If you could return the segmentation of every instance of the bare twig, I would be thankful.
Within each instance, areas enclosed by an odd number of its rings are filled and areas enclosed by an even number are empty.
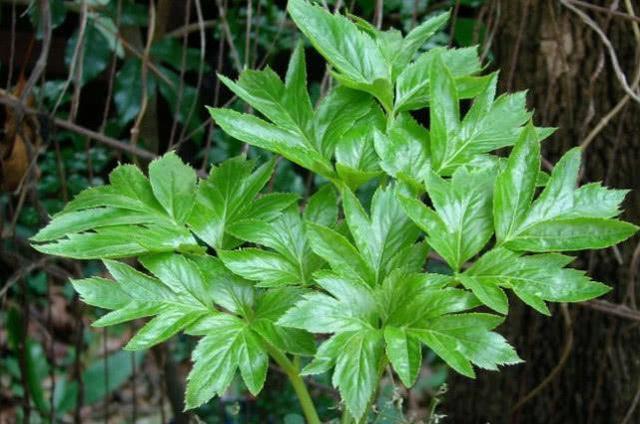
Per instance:
[[[455,0],[455,3],[451,19],[451,33],[449,39],[448,46],[450,47],[453,45],[457,20],[460,6],[460,0]]]
[[[131,144],[136,148],[139,135],[140,126],[145,115],[148,103],[147,80],[150,51],[153,41],[155,30],[155,4],[154,0],[149,0],[149,24],[147,34],[147,38],[141,66],[141,84],[142,88],[141,99],[141,104],[139,112],[133,126],[130,131],[131,135]]]
[[[71,60],[68,76],[65,82],[51,113],[53,115],[55,115],[73,79],[76,87],[78,87],[80,78],[82,73],[82,64],[84,57],[83,53],[85,37],[88,19],[88,4],[86,0],[82,0],[82,3],[80,15],[80,24],[77,37],[76,42]],[[79,91],[75,88],[70,115],[70,121],[75,121],[75,117],[77,113],[79,98]]]
[[[604,300],[599,300],[598,299],[585,302],[577,303],[577,305],[600,311],[608,314],[633,321],[637,321],[640,322],[640,312],[636,310],[632,309],[625,305],[617,304],[612,303]]]
[[[196,94],[192,102],[188,113],[183,124],[180,134],[180,140],[184,140],[184,135],[186,131],[197,106],[200,93],[203,81],[205,61],[206,43],[206,36],[205,32],[203,14],[200,0],[195,0],[196,12],[198,20],[200,24],[200,60],[196,85],[195,90]]]
[[[184,79],[186,64],[186,60],[188,48],[188,34],[184,34],[182,42],[182,47],[179,80],[179,84],[177,96],[175,103],[176,104],[169,139],[169,149],[171,149],[174,143],[174,139],[177,129],[184,93],[184,87],[185,83]],[[187,0],[185,3],[185,22],[190,22],[191,4],[191,0]]]
[[[212,139],[213,135],[213,122],[209,117],[201,127],[206,128],[205,135],[205,146],[202,163],[201,162],[200,172],[205,172],[208,166]],[[224,38],[220,37],[218,41],[218,47],[216,63],[216,74],[220,74],[222,72],[224,51]],[[219,78],[216,78],[215,82],[213,103],[213,107],[218,107],[221,83]]]
[[[84,64],[85,48],[86,36],[85,36],[88,12],[87,11],[87,0],[82,0],[82,8],[81,17],[84,27],[81,27],[82,36],[78,35],[77,46],[75,47],[79,47],[79,54],[75,67],[73,78],[74,86],[69,117],[70,122],[74,122],[76,119],[79,106],[82,86],[82,81]],[[90,159],[90,155],[88,155],[89,161]]]
[[[239,54],[235,46],[232,34],[227,20],[226,13],[226,0],[223,5],[222,0],[216,0],[220,21],[232,58],[235,67],[238,73],[242,72],[242,65]]]
[[[625,106],[631,98],[631,97],[627,92],[607,114],[602,117],[596,125],[585,138],[580,146],[584,151],[592,143],[597,136],[609,123]],[[640,83],[640,56],[638,56],[638,64],[631,86],[631,90],[637,90]],[[640,46],[640,30],[637,23],[634,22],[632,25],[638,46]],[[635,16],[635,13],[629,1],[627,1],[626,4],[627,9],[631,16]]]
[[[628,94],[630,98],[639,103],[640,103],[640,95],[634,91],[635,89],[629,86],[625,75],[621,68],[616,54],[610,40],[598,25],[585,13],[578,8],[568,0],[560,0],[561,4],[563,5],[576,14],[584,23],[595,31],[605,46],[611,60],[614,72],[624,91]]]
[[[202,25],[198,22],[194,23],[189,23],[181,27],[167,33],[164,37],[173,38],[179,38],[189,34],[196,31],[200,31],[202,27],[203,29],[214,28],[218,24],[218,20],[214,19],[208,20],[203,20]]]
[[[626,424],[630,423],[636,408],[640,403],[640,379],[638,382],[638,388],[630,406],[621,423],[622,424]]]
[[[119,150],[125,152],[142,159],[151,160],[157,157],[156,154],[144,149],[112,138],[105,135],[77,125],[68,121],[54,117],[53,121],[55,125],[68,130],[88,137],[93,140],[105,145]]]
[[[123,48],[139,59],[144,61],[144,52],[141,52],[129,43],[119,32],[115,31],[111,28],[104,25],[98,20],[94,20],[95,25],[99,26],[106,31],[113,35],[117,37],[119,42],[122,44]],[[173,82],[150,60],[148,60],[147,66],[152,73],[161,80],[175,93],[177,88]]]
[[[112,55],[110,67],[108,84],[107,91],[107,95],[105,100],[105,104],[103,112],[101,126],[100,124],[99,131],[100,133],[104,133],[108,120],[109,112],[110,114],[111,101],[113,94],[113,90],[115,78],[116,68],[118,58],[115,49]],[[116,15],[116,19],[115,23],[117,29],[120,24],[122,8],[122,0],[117,0]]]
[[[593,4],[578,0],[566,0],[569,2],[582,7],[588,9],[603,13],[620,18],[629,20],[637,22],[640,22],[640,17],[639,17],[614,10],[612,10],[609,8]]]
[[[39,57],[25,85],[20,97],[20,102],[25,103],[29,96],[33,88],[43,73],[46,67],[48,59],[51,42],[52,29],[50,3],[49,5],[49,0],[40,0],[40,15],[42,20],[43,30],[43,38],[41,52]]]
[[[376,28],[381,29],[382,25],[383,18],[384,0],[376,0],[375,6],[374,17],[374,24]],[[459,0],[456,1],[459,3]]]

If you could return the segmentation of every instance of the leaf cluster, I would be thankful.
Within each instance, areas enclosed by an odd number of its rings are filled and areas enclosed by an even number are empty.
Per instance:
[[[300,375],[329,372],[350,414],[358,420],[365,416],[384,369],[390,365],[406,387],[414,385],[421,367],[423,344],[459,373],[474,378],[474,366],[490,370],[522,361],[514,350],[496,330],[510,309],[507,291],[541,313],[550,314],[547,302],[578,302],[600,296],[610,289],[569,266],[573,258],[560,252],[605,248],[629,238],[638,228],[617,218],[626,191],[606,189],[596,182],[577,187],[581,151],[569,150],[548,176],[540,167],[540,144],[554,129],[534,127],[523,93],[496,95],[498,74],[480,75],[482,68],[475,48],[418,50],[449,19],[446,13],[429,19],[404,36],[398,30],[380,31],[360,19],[330,13],[303,0],[289,0],[289,12],[298,27],[329,64],[336,85],[314,108],[307,87],[303,43],[294,50],[284,81],[271,69],[243,71],[236,81],[220,76],[223,83],[258,113],[244,114],[231,109],[209,109],[217,125],[234,138],[278,154],[327,180],[302,206],[294,194],[262,192],[273,173],[274,162],[259,165],[240,157],[223,162],[202,180],[172,152],[151,163],[147,177],[135,167],[123,164],[111,173],[110,184],[83,191],[33,239],[38,251],[81,259],[102,259],[113,280],[94,277],[73,282],[85,302],[111,311],[93,324],[101,327],[144,317],[154,317],[128,342],[127,349],[145,349],[181,332],[200,337],[187,387],[187,408],[195,407],[224,392],[238,370],[249,391],[256,395],[264,385],[269,357],[291,368],[287,355],[310,357]],[[450,275],[431,273],[427,259],[429,248],[451,269]],[[378,187],[370,199],[359,195],[358,188],[373,180]],[[429,127],[418,122],[410,112],[428,107]],[[145,272],[115,259],[135,257]],[[470,99],[470,108],[463,115],[460,100]],[[495,154],[502,148],[512,148],[507,158]],[[316,348],[314,334],[328,335]]]

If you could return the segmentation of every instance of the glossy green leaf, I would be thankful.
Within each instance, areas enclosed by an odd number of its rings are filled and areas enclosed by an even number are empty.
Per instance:
[[[282,213],[278,219],[268,222],[252,219],[241,220],[229,228],[230,233],[243,240],[272,249],[268,251],[253,249],[221,253],[221,257],[227,266],[233,271],[251,280],[260,281],[259,286],[274,286],[286,284],[308,284],[311,280],[312,273],[324,264],[323,260],[313,253],[307,240],[305,225],[296,207],[291,207]],[[263,278],[259,277],[261,272],[264,272]]]
[[[365,93],[350,89],[342,86],[338,86],[325,96],[320,103],[314,114],[313,125],[317,149],[321,152],[324,157],[328,159],[332,157],[334,153],[336,144],[344,134],[348,130],[361,119],[372,113],[372,110],[377,107],[371,97]]]
[[[267,183],[273,171],[274,162],[268,162],[253,170],[255,163],[238,156],[226,161],[212,169],[208,178],[200,182],[198,189],[195,206],[191,215],[188,220],[188,224],[197,236],[216,249],[235,247],[238,243],[228,232],[228,228],[236,222],[250,217],[260,218],[262,216],[267,220],[273,219],[277,214],[295,201],[297,197],[290,195],[275,202],[262,202],[263,198],[255,198]]]
[[[443,359],[456,371],[474,379],[475,375],[471,363],[485,369],[497,370],[498,365],[509,365],[522,362],[515,351],[505,340],[502,336],[490,330],[494,328],[501,322],[500,318],[489,314],[474,313],[468,314],[449,315],[437,318],[430,322],[428,328],[410,331]]]
[[[405,67],[397,78],[394,111],[399,112],[423,108],[428,105],[432,97],[431,88],[434,81],[430,76],[430,70],[436,57],[441,57],[442,61],[450,71],[456,90],[462,99],[472,97],[486,84],[486,78],[475,80],[467,78],[479,72],[481,68],[476,48],[451,49],[435,48],[423,54],[414,62]]]
[[[357,247],[362,256],[367,260],[369,266],[375,274],[374,284],[381,281],[385,276],[386,266],[389,261],[406,247],[412,245],[416,240],[419,234],[418,229],[402,209],[393,188],[383,189],[379,188],[373,196],[370,216],[367,215],[359,201],[351,191],[347,189],[343,190],[343,204],[346,220]]]
[[[375,275],[374,271],[366,260],[344,236],[332,229],[309,222],[306,225],[307,229],[307,233],[312,250],[329,264],[334,271],[346,274],[352,274],[358,277],[364,281],[375,281]]]
[[[523,126],[532,115],[526,110],[526,92],[521,92],[503,95],[494,100],[497,82],[497,74],[492,74],[484,88],[474,99],[472,106],[460,124],[459,131],[451,136],[448,142],[447,148],[442,161],[437,162],[436,168],[439,173],[449,174],[459,166],[469,163],[479,155],[491,152],[497,149],[515,144],[523,130]],[[539,142],[553,133],[554,128],[537,128],[537,135]]]
[[[422,182],[430,170],[429,132],[419,124],[407,113],[401,113],[386,130],[386,134],[375,130],[374,137],[374,143],[375,149],[380,159],[380,167],[388,174],[400,180],[410,183],[414,188],[421,190]]]
[[[302,299],[279,320],[279,324],[283,326],[303,329],[315,333],[325,333],[355,331],[367,328],[372,328],[372,321],[375,311],[375,301],[370,288],[363,283],[356,279],[352,279],[329,272],[322,272],[317,275],[316,282],[331,295],[316,293],[304,295]]]
[[[192,354],[193,367],[187,378],[187,384],[185,396],[185,409],[192,409],[203,404],[216,395],[222,395],[232,381],[238,366],[238,359],[244,328],[244,324],[239,320],[229,315],[219,315],[214,319],[209,320],[206,335],[198,343]]]
[[[321,7],[309,4],[306,0],[293,0],[288,3],[288,11],[297,26],[307,37],[316,49],[337,71],[334,75],[343,85],[371,93],[389,108],[392,100],[390,77],[387,65],[378,47],[372,38],[360,31],[356,25],[343,16],[339,15],[333,15]]]
[[[411,272],[401,269],[397,269],[386,278],[376,294],[381,316],[384,321],[385,325],[399,328],[404,327],[415,327],[429,320],[443,315],[461,312],[474,308],[480,304],[474,295],[464,290],[453,288],[447,286],[452,280],[450,276],[439,274],[434,274]]]
[[[381,129],[384,125],[384,118],[379,109],[373,109],[371,114],[359,121],[341,136],[335,147],[336,169],[341,180],[354,190],[382,173],[378,162],[378,158],[374,149],[373,142],[374,132]]]
[[[338,216],[337,196],[335,191],[331,185],[327,184],[318,189],[309,199],[304,210],[303,216],[305,220],[327,227],[335,226]]]
[[[243,114],[227,109],[208,108],[213,119],[224,131],[233,137],[244,142],[279,154],[297,164],[313,171],[328,178],[333,177],[333,168],[329,161],[322,156],[319,152],[315,150],[315,146],[310,146],[297,134],[280,128],[263,120],[248,114]]]
[[[236,274],[253,281],[260,281],[259,286],[270,287],[291,284],[301,284],[300,276],[296,267],[280,255],[276,253],[258,249],[248,248],[246,249],[231,251],[218,251],[219,256],[227,268]]]
[[[206,255],[191,256],[190,259],[198,268],[210,291],[210,295],[215,304],[235,314],[248,318],[252,316],[255,305],[256,295],[253,283],[250,282],[234,274],[227,269],[219,258]]]
[[[393,61],[393,75],[397,75],[402,72],[412,59],[418,50],[425,44],[426,40],[433,36],[436,32],[443,28],[449,20],[451,12],[447,11],[429,18],[411,30],[405,37],[400,48],[396,50],[396,55]]]
[[[191,213],[195,196],[196,176],[195,170],[189,166],[184,164],[175,153],[171,152],[162,157],[151,162],[149,166],[149,176],[152,189],[155,196],[158,201],[172,218],[178,223],[183,223]]]
[[[156,316],[141,328],[125,347],[130,350],[146,349],[171,337],[203,317],[213,312],[212,304],[206,282],[195,265],[183,256],[172,254],[147,256],[143,262],[146,268],[154,273],[158,279],[142,273],[121,262],[105,261],[105,265],[116,281],[94,278],[71,281],[85,303],[103,308],[113,310],[95,322],[94,326],[107,326],[148,316]]]
[[[523,158],[527,154],[537,154],[537,144],[532,137],[530,142],[523,140],[520,146],[531,145],[535,150],[531,152],[522,147],[516,147],[509,159],[507,167],[501,174],[496,185],[496,195],[500,196],[494,204],[494,215],[496,219],[496,233],[503,246],[513,250],[541,252],[558,251],[567,251],[604,248],[618,243],[632,236],[637,230],[637,226],[613,218],[620,213],[619,206],[627,192],[620,190],[609,190],[597,184],[590,184],[580,188],[576,188],[580,162],[580,150],[576,148],[566,153],[557,164],[540,196],[532,203],[535,184],[532,180],[539,166],[535,158]]]
[[[81,259],[119,258],[139,255],[148,252],[166,252],[170,251],[193,252],[202,250],[184,224],[184,219],[192,210],[196,179],[195,171],[186,165],[173,153],[169,153],[150,164],[150,179],[146,178],[140,170],[130,165],[119,166],[110,173],[110,184],[88,189],[82,192],[59,213],[55,215],[50,224],[33,237],[34,248],[45,253]]]
[[[272,345],[284,351],[299,355],[313,355],[315,352],[315,341],[312,335],[306,331],[293,328],[285,328],[275,323],[300,300],[305,291],[297,288],[287,287],[285,288],[268,290],[258,297],[255,308],[255,313],[251,323],[251,328]]]
[[[433,100],[429,109],[430,115],[430,147],[434,168],[439,169],[440,164],[445,160],[451,139],[458,130],[460,123],[460,116],[458,96],[456,85],[450,70],[446,65],[441,54],[434,57],[430,66],[429,76],[430,82],[430,96]]]
[[[444,258],[452,269],[459,270],[464,263],[480,251],[490,239],[493,233],[492,208],[492,190],[494,179],[494,174],[492,170],[488,169],[470,172],[463,168],[459,168],[449,181],[442,179],[432,172],[426,179],[427,191],[436,211],[427,207],[418,200],[405,197],[401,199],[402,204],[409,217],[427,233],[427,240],[431,247]]]
[[[481,257],[476,263],[463,273],[459,275],[459,279],[465,287],[469,288],[484,304],[497,311],[503,313],[507,313],[507,304],[503,289],[510,289],[526,303],[545,314],[549,313],[543,301],[566,302],[577,302],[591,299],[608,292],[610,288],[600,283],[593,281],[581,271],[564,267],[574,258],[556,254],[544,254],[529,256],[523,256],[505,249],[494,249]]]
[[[285,82],[283,82],[277,74],[268,67],[262,71],[252,70],[246,70],[241,73],[238,81],[234,82],[219,74],[220,80],[233,92],[265,116],[278,127],[294,134],[308,144],[313,146],[313,140],[309,139],[309,127],[313,112],[306,86],[306,68],[302,44],[298,44],[291,58]]]
[[[494,189],[493,204],[493,212],[496,237],[498,242],[510,239],[526,215],[534,195],[536,180],[540,166],[540,147],[535,129],[529,124],[512,151],[507,162],[507,166],[497,177]]]
[[[411,387],[415,383],[422,364],[421,344],[419,340],[408,333],[406,329],[391,326],[387,326],[384,331],[384,337],[386,345],[386,354],[394,369],[406,387]]]
[[[335,368],[332,379],[333,385],[338,388],[341,396],[345,402],[348,410],[356,420],[360,420],[364,414],[371,398],[377,389],[381,370],[381,363],[384,353],[384,345],[381,330],[368,330],[358,333],[349,339],[336,359]]]

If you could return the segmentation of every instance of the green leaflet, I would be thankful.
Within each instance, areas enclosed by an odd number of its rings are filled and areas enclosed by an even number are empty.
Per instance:
[[[261,71],[245,70],[236,83],[220,75],[222,82],[236,94],[269,119],[271,124],[249,115],[240,114],[226,109],[209,109],[213,118],[227,133],[247,143],[273,151],[298,164],[330,179],[335,177],[331,160],[338,142],[339,149],[335,152],[339,176],[353,184],[361,184],[378,175],[379,171],[372,145],[372,131],[370,119],[359,121],[362,117],[374,113],[379,122],[383,120],[369,97],[356,91],[343,88],[336,89],[323,100],[315,113],[312,108],[306,86],[306,69],[302,44],[298,44],[292,56],[284,83],[270,68]],[[349,131],[358,122],[357,128]]]
[[[349,412],[358,421],[365,413],[370,399],[377,388],[382,368],[382,359],[384,354],[383,339],[380,330],[367,330],[353,335],[342,347],[343,351],[337,356],[332,381],[333,385],[338,388],[341,396],[345,401]]]
[[[336,168],[338,174],[341,180],[345,182],[351,189],[356,189],[370,180],[382,174],[378,159],[373,144],[374,132],[381,130],[384,126],[384,116],[380,109],[374,107],[369,115],[364,117],[353,125],[350,129],[346,131],[338,141],[335,148]]]
[[[492,210],[492,188],[494,180],[494,170],[486,169],[470,172],[465,168],[457,168],[449,182],[432,173],[426,178],[426,188],[435,210],[428,207],[418,200],[406,197],[400,197],[401,204],[409,217],[427,234],[427,240],[432,248],[444,258],[452,269],[457,270],[469,259],[475,255],[486,245],[493,233]]]
[[[387,326],[384,331],[384,336],[386,347],[386,354],[391,362],[394,369],[406,387],[411,387],[415,382],[422,365],[422,347],[420,341],[414,336],[409,334],[406,328],[400,327]]]
[[[278,324],[317,333],[335,334],[320,346],[312,362],[303,371],[303,375],[325,372],[334,367],[333,385],[338,388],[352,415],[357,419],[364,413],[365,407],[376,388],[377,373],[381,372],[386,356],[406,386],[414,384],[421,362],[420,345],[424,342],[455,369],[466,375],[473,376],[472,363],[487,369],[496,369],[497,365],[519,362],[519,358],[502,337],[491,331],[501,322],[501,318],[490,314],[459,314],[480,304],[468,291],[446,287],[452,277],[434,274],[409,273],[398,268],[374,289],[358,280],[329,272],[316,273],[316,282],[326,293],[308,293],[281,317]]]
[[[310,124],[313,112],[306,85],[306,70],[303,45],[299,43],[293,53],[289,66],[284,84],[277,74],[268,67],[263,71],[247,70],[241,73],[240,77],[236,83],[221,75],[218,76],[229,89],[264,115],[277,126],[296,134],[303,138],[309,137]]]
[[[279,324],[314,332],[339,334],[319,348],[319,357],[305,369],[306,373],[322,372],[335,365],[332,382],[334,387],[338,388],[351,414],[358,420],[364,413],[367,405],[377,386],[383,352],[382,335],[375,327],[376,302],[372,290],[366,285],[356,280],[350,280],[332,273],[322,273],[317,276],[317,283],[330,294],[317,293],[306,295],[280,319]],[[331,340],[341,340],[340,344],[334,343],[335,349],[331,348]]]
[[[214,312],[213,305],[207,289],[207,284],[195,264],[183,256],[172,254],[146,256],[144,263],[146,268],[155,274],[157,278],[139,272],[121,262],[105,261],[105,265],[116,282],[95,277],[87,279],[71,281],[84,301],[88,304],[113,310],[95,322],[93,326],[108,326],[148,316],[156,316],[142,327],[125,347],[130,350],[146,349],[167,339],[205,316]]]
[[[315,136],[316,147],[322,154],[325,158],[331,158],[335,151],[336,145],[340,139],[355,123],[371,114],[377,113],[379,109],[368,94],[340,86],[338,86],[324,97],[316,109],[313,120],[313,132]]]
[[[273,171],[274,161],[269,162],[252,171],[255,163],[239,157],[224,161],[220,166],[212,168],[209,177],[201,182],[198,188],[195,207],[188,221],[189,226],[197,236],[214,248],[219,249],[234,247],[240,243],[228,233],[228,228],[236,222],[250,217],[257,219],[262,218],[266,221],[273,219],[278,213],[296,201],[297,196],[290,194],[268,194],[256,199],[257,195],[267,183]]]
[[[511,238],[517,227],[526,214],[534,194],[536,180],[540,163],[540,147],[533,127],[530,123],[522,134],[518,142],[510,154],[506,168],[498,175],[494,189],[493,212],[496,237],[498,242]]]
[[[196,174],[193,168],[183,163],[177,155],[172,153],[164,156],[160,159],[152,161],[149,167],[149,176],[151,187],[156,198],[170,216],[179,224],[183,224],[190,214],[193,206],[195,196]]]
[[[372,201],[370,215],[365,212],[359,201],[351,191],[347,189],[343,190],[343,208],[348,226],[359,252],[367,262],[368,266],[374,273],[374,281],[368,281],[371,285],[379,283],[389,271],[388,266],[398,254],[405,256],[405,250],[415,242],[419,234],[418,229],[408,218],[400,206],[393,188],[383,189],[379,188],[374,195]]]
[[[269,68],[260,71],[254,70],[244,70],[236,83],[221,75],[218,77],[229,89],[269,119],[273,125],[248,115],[238,114],[226,109],[209,109],[213,118],[231,135],[243,141],[281,154],[296,163],[329,177],[333,172],[331,164],[326,160],[331,157],[325,155],[321,145],[315,138],[313,123],[314,114],[306,85],[306,69],[303,46],[300,42],[292,55],[284,82]],[[311,158],[304,158],[309,154]]]
[[[420,270],[427,254],[427,247],[424,243],[414,244],[419,234],[419,230],[404,213],[395,195],[396,189],[390,187],[386,189],[379,188],[373,196],[370,215],[366,213],[359,201],[348,188],[343,188],[343,207],[349,230],[355,242],[355,246],[345,237],[333,229],[308,222],[306,226],[311,248],[320,257],[324,259],[335,272],[344,275],[351,275],[371,286],[379,284],[389,272],[397,268],[406,268],[412,270]]]
[[[280,128],[263,120],[248,114],[243,114],[227,109],[208,108],[213,120],[227,133],[233,137],[257,147],[277,153],[290,160],[327,178],[333,178],[334,172],[331,163],[318,152],[314,146],[309,145],[295,133]]]
[[[625,240],[637,231],[637,226],[613,218],[620,213],[619,206],[627,192],[622,190],[609,190],[597,184],[590,184],[580,188],[575,188],[580,165],[580,149],[572,149],[563,156],[554,169],[544,189],[538,198],[533,202],[536,177],[540,166],[538,141],[533,126],[528,126],[509,158],[506,168],[501,172],[496,183],[494,197],[494,217],[497,238],[501,245],[513,250],[538,252],[563,251],[604,248]]]
[[[386,31],[381,31],[362,18],[352,15],[348,15],[360,29],[373,37],[379,49],[391,71],[391,78],[394,82],[398,75],[402,72],[412,59],[418,50],[424,45],[426,41],[446,24],[451,14],[447,11],[432,17],[426,20],[414,28],[403,38],[401,32],[395,29],[390,29]]]
[[[311,222],[328,227],[335,226],[339,212],[337,202],[337,196],[335,191],[331,185],[327,184],[323,186],[310,197],[305,207],[303,214],[304,219]]]
[[[451,68],[445,63],[446,53],[441,53],[432,59],[430,65],[430,95],[434,102],[430,109],[430,117],[431,123],[430,134],[432,165],[435,172],[444,175],[449,175],[458,167],[470,162],[479,156],[503,147],[513,145],[523,131],[522,125],[532,116],[526,109],[525,92],[503,95],[494,100],[497,81],[497,74],[490,75],[482,90],[472,96],[474,100],[472,106],[466,116],[461,121],[458,100],[465,97],[459,90]],[[545,139],[553,132],[553,128],[540,128],[534,135],[539,140]]]
[[[451,49],[438,48],[432,49],[421,55],[412,63],[405,67],[398,77],[396,87],[394,111],[399,112],[425,108],[432,97],[431,88],[434,80],[430,78],[430,69],[436,57],[440,57],[447,68],[451,70],[455,85],[462,98],[474,97],[487,83],[487,77],[474,77],[470,76],[480,72],[481,67],[476,48]]]
[[[188,410],[201,405],[206,402],[214,396],[223,394],[233,378],[239,365],[240,350],[243,345],[246,328],[242,321],[229,315],[220,315],[207,320],[207,326],[203,330],[202,334],[207,334],[198,343],[192,354],[193,367],[187,378],[187,385],[185,397],[185,405]],[[266,376],[266,361],[260,361],[264,364],[262,373]]]
[[[374,137],[374,143],[375,149],[380,159],[380,167],[389,175],[408,183],[418,190],[422,190],[422,182],[430,170],[429,132],[419,124],[407,113],[401,113],[386,130],[386,134],[375,130]]]
[[[253,284],[229,271],[218,258],[207,256],[199,256],[192,259],[199,268],[203,276],[210,284],[211,295],[216,305],[231,313],[251,322],[251,329],[271,344],[286,352],[302,355],[314,354],[315,346],[313,339],[309,333],[299,330],[280,327],[274,323],[292,306],[298,301],[305,291],[299,288],[287,287],[263,290],[255,288]],[[197,328],[191,327],[190,333],[198,332]]]
[[[370,288],[360,281],[329,272],[321,272],[316,277],[316,282],[332,296],[320,293],[313,293],[303,296],[303,300],[299,302],[280,319],[279,324],[285,326],[303,329],[315,333],[329,333],[361,330],[375,327],[375,299]]]
[[[392,75],[394,77],[402,72],[412,59],[417,52],[431,36],[444,27],[448,21],[451,13],[447,11],[434,16],[426,20],[411,30],[405,37],[400,48],[393,51],[391,62],[393,66]]]
[[[288,3],[288,12],[298,27],[306,36],[312,44],[335,69],[333,75],[342,85],[369,93],[377,97],[387,110],[391,109],[393,95],[388,66],[380,50],[372,38],[358,29],[356,25],[341,15],[333,15],[321,7],[312,5],[304,0],[293,0]]]
[[[509,365],[522,362],[514,350],[501,335],[492,331],[502,320],[501,318],[490,314],[474,313],[441,316],[432,320],[423,328],[409,331],[429,347],[459,373],[473,378],[475,375],[471,363],[483,369],[496,370],[498,365]]]
[[[306,227],[310,245],[314,253],[325,260],[334,271],[348,275],[353,275],[363,281],[375,281],[375,273],[362,255],[345,236],[330,228],[310,222],[306,222]]]
[[[608,286],[591,280],[584,272],[575,269],[565,268],[574,258],[558,254],[543,254],[528,256],[523,256],[505,249],[498,248],[487,253],[463,273],[456,277],[463,285],[469,289],[486,305],[500,313],[506,314],[508,310],[508,304],[503,289],[510,289],[525,302],[543,314],[550,314],[543,301],[564,302],[576,302],[588,300],[602,295],[610,290]]]
[[[220,251],[219,255],[227,268],[249,280],[258,281],[258,285],[263,287],[293,284],[305,285],[309,283],[311,274],[325,263],[312,252],[307,242],[303,220],[296,208],[292,207],[281,214],[280,218],[270,222],[253,219],[240,220],[230,227],[230,233],[242,240],[266,247],[273,250],[264,250],[251,248],[237,251]]]
[[[183,163],[174,153],[170,152],[149,164],[149,180],[135,166],[125,165],[117,167],[110,175],[110,184],[85,190],[66,206],[63,211],[56,215],[48,225],[32,238],[35,248],[44,253],[80,259],[121,258],[152,252],[179,251],[188,252],[201,250],[196,241],[183,224],[193,208],[196,185],[196,175],[194,170]]]

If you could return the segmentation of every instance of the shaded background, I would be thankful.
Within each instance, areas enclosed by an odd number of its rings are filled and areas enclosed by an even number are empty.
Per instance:
[[[223,399],[215,399],[189,417],[181,413],[183,382],[193,341],[185,336],[140,355],[120,351],[133,329],[126,324],[107,331],[91,329],[88,324],[101,312],[80,303],[66,280],[102,272],[98,263],[45,258],[28,247],[27,239],[82,188],[102,184],[116,163],[133,161],[144,167],[150,159],[172,148],[203,173],[213,164],[242,152],[262,160],[269,156],[225,136],[208,119],[204,105],[230,105],[241,110],[247,108],[218,83],[216,71],[235,78],[241,69],[271,65],[281,76],[299,33],[284,13],[285,1],[259,0],[74,0],[0,0],[0,118],[4,124],[0,141],[2,188],[0,201],[0,422],[188,422],[197,416],[205,422],[302,423],[296,399],[284,378],[273,368],[263,394],[253,399],[238,381]],[[640,223],[640,91],[640,4],[635,0],[592,1],[564,0],[348,0],[326,1],[326,7],[347,9],[385,28],[392,26],[406,31],[432,14],[451,9],[454,18],[446,30],[432,38],[424,49],[440,45],[459,47],[477,44],[488,70],[501,69],[501,92],[529,89],[529,106],[536,111],[536,125],[560,127],[542,149],[549,163],[577,144],[584,149],[583,181],[603,180],[608,186],[635,189],[626,199],[624,219]],[[415,422],[446,414],[441,423],[640,423],[640,322],[638,278],[640,247],[637,236],[613,249],[581,255],[576,265],[615,289],[603,299],[584,304],[555,307],[553,318],[542,317],[516,301],[502,330],[527,362],[495,373],[481,371],[474,382],[455,375],[431,356],[427,356],[420,385],[410,391],[383,391],[378,422],[400,422],[398,407],[401,403],[407,420]],[[280,160],[274,188],[306,194],[314,190],[315,179],[301,168]],[[331,84],[323,60],[308,47],[309,84],[314,100],[321,97]],[[333,417],[336,394],[325,377],[310,381],[323,417]]]

